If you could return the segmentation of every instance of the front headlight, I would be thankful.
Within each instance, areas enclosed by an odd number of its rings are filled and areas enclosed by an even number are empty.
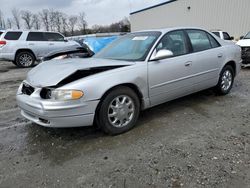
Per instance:
[[[82,91],[78,90],[65,90],[55,89],[57,90],[52,90],[51,92],[51,96],[50,98],[54,100],[63,100],[61,101],[70,100],[76,100],[81,98],[85,95],[84,94]]]

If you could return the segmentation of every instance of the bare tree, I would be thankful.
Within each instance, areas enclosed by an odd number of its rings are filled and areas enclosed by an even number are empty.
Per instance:
[[[2,11],[0,9],[0,28],[3,28],[1,29],[5,28],[5,21],[4,16]]]
[[[75,28],[77,24],[78,18],[77,16],[70,16],[68,22],[71,34],[72,35],[74,35]]]
[[[54,14],[54,24],[56,28],[57,31],[60,32],[61,32],[62,28],[61,30],[62,24],[62,19],[63,15],[62,17],[63,14],[61,12],[57,11],[55,11]]]
[[[49,31],[50,24],[49,17],[50,14],[48,9],[43,9],[42,12],[39,13],[39,15],[44,26],[47,32],[48,31]]]
[[[54,10],[55,9],[50,9],[49,12],[49,17],[50,29],[51,31],[55,31],[56,30],[56,26],[55,21],[56,23],[55,19],[56,21],[55,17],[56,13]]]
[[[66,36],[68,28],[68,22],[67,24],[68,18],[66,14],[62,14],[62,31],[65,36]]]
[[[17,28],[18,29],[22,28],[21,27],[20,16],[20,11],[18,9],[14,8],[15,9],[12,9],[13,22]]]
[[[30,29],[28,30],[32,29],[33,22],[32,17],[33,19],[33,15],[30,11],[24,10],[25,11],[21,11],[21,18],[23,19],[27,29]]]
[[[39,15],[37,14],[33,14],[32,18],[32,22],[34,29],[39,30],[41,27],[41,23],[39,17]]]
[[[80,12],[78,18],[79,24],[82,34],[86,34],[87,22],[85,18],[86,16],[85,12]]]
[[[6,26],[8,29],[12,29],[12,20],[9,18],[7,18],[7,21]]]

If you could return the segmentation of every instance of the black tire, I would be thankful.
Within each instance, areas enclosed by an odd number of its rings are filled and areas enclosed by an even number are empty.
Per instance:
[[[26,68],[33,67],[35,63],[35,58],[33,54],[34,53],[32,53],[28,51],[21,51],[23,52],[19,52],[16,56],[15,63],[16,61],[16,66],[20,67],[21,68]],[[27,62],[24,61],[23,58],[27,58]]]
[[[112,90],[104,97],[99,106],[97,110],[96,118],[95,122],[97,123],[98,127],[102,129],[104,132],[110,135],[117,135],[128,131],[134,127],[138,119],[140,111],[140,103],[137,94],[131,89],[127,87],[122,86],[116,88]],[[120,100],[119,96],[121,99],[125,99],[123,97],[127,97],[127,101],[123,104],[128,106],[129,102],[132,102],[133,104],[134,105],[130,106],[132,110],[132,107],[134,107],[133,115],[130,120],[127,121],[127,125],[125,125],[121,127],[116,127],[120,125],[114,126],[111,122],[111,117],[109,117],[110,109],[112,112],[113,108],[111,110],[111,104],[116,101],[115,99],[119,98]],[[116,110],[121,112],[122,108],[117,107]],[[127,115],[131,113],[127,111]],[[123,119],[123,121],[126,120],[127,119]],[[126,114],[124,110],[122,113],[124,112]],[[123,118],[125,117],[120,117]]]
[[[233,69],[232,66],[228,65],[226,65],[222,70],[220,74],[219,82],[218,83],[216,87],[215,88],[215,92],[219,95],[226,95],[231,91],[232,87],[233,87],[235,74]],[[224,83],[223,82],[223,78],[227,73],[231,73],[227,76],[230,77],[231,77],[231,82],[230,82],[227,84],[226,85],[228,85],[226,88]]]

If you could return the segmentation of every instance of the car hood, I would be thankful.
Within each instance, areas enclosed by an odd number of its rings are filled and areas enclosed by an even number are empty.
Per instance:
[[[66,78],[79,71],[85,70],[85,72],[94,68],[102,68],[109,67],[118,68],[124,66],[134,65],[136,63],[132,62],[113,60],[104,59],[92,58],[85,59],[75,58],[76,59],[71,58],[73,59],[57,60],[53,60],[42,63],[37,66],[30,71],[27,76],[27,82],[29,82],[32,86],[39,87],[50,87],[55,86],[59,83]]]
[[[237,46],[238,45],[242,47],[250,47],[250,39],[242,39],[244,40],[240,40],[237,42]]]

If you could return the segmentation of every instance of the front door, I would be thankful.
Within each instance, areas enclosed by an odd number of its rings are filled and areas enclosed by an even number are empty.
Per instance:
[[[189,54],[190,48],[188,44],[186,34],[181,30],[176,30],[178,31],[173,31],[166,34],[161,40],[157,46],[154,52],[155,53],[160,50],[164,49],[169,50],[173,53],[173,57],[168,58],[156,61],[148,61],[148,70],[149,94],[152,107],[153,106],[161,103],[167,101],[174,99],[192,92],[192,87],[191,89],[192,84],[190,81],[192,78],[192,63],[193,59]]]

